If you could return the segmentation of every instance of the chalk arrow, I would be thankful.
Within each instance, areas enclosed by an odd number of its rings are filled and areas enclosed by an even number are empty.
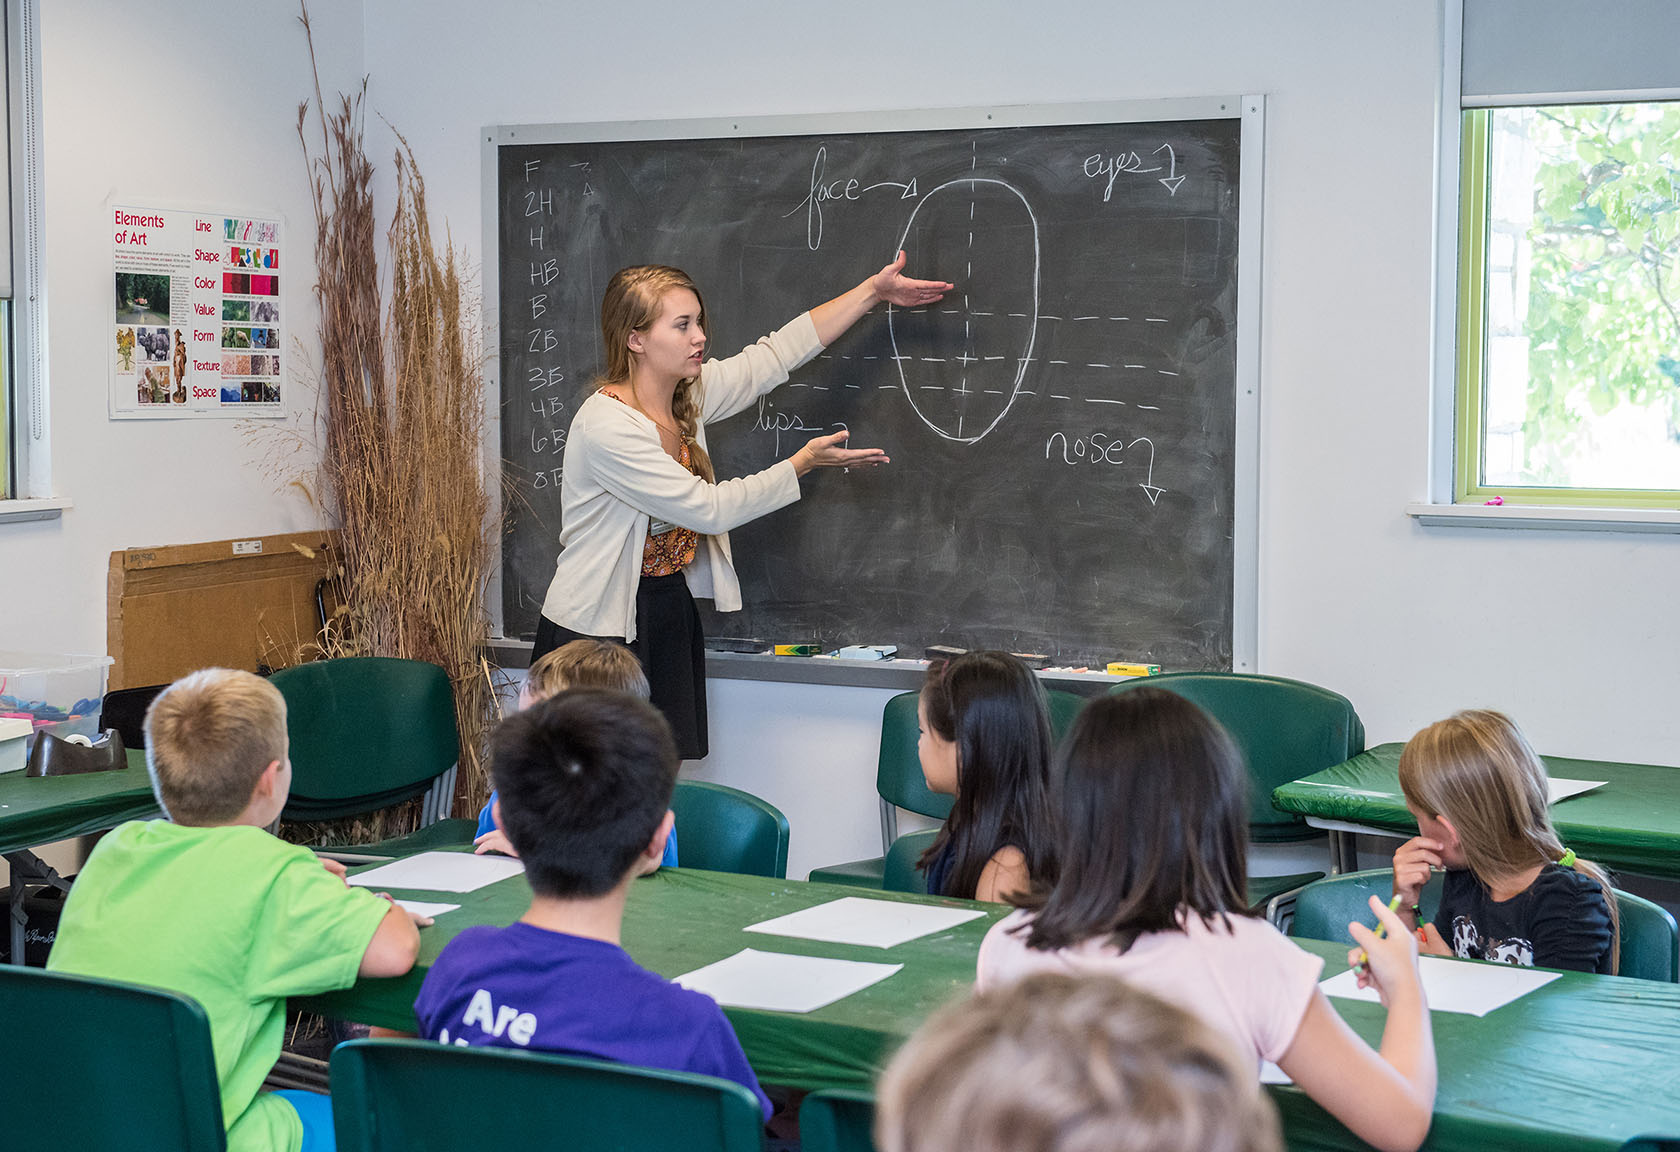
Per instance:
[[[1180,176],[1170,176],[1163,178],[1159,178],[1159,182],[1166,186],[1170,195],[1175,194],[1178,187],[1186,177]]]
[[[1145,492],[1153,507],[1157,502],[1159,497],[1165,490],[1165,489],[1145,483],[1139,485]]]
[[[886,181],[875,183],[860,190],[866,192],[883,187],[901,188],[901,199],[916,198],[919,194],[917,188],[917,180],[913,177],[910,182],[906,183]]]
[[[1126,446],[1128,451],[1140,443],[1148,444],[1150,448],[1150,458],[1146,475],[1146,480],[1139,485],[1145,492],[1151,503],[1152,507],[1156,505],[1159,497],[1166,489],[1153,485],[1152,478],[1155,447],[1150,439],[1146,437],[1140,437]]]

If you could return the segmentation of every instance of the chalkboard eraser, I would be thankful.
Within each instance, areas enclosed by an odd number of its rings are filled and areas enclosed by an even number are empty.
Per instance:
[[[1109,662],[1105,670],[1108,675],[1135,677],[1161,675],[1161,666],[1157,664],[1120,662]]]
[[[710,651],[745,654],[762,654],[770,651],[771,645],[759,639],[724,637],[707,637],[704,642],[704,647]]]
[[[821,645],[813,643],[795,643],[791,644],[774,644],[774,654],[780,656],[797,656],[806,657],[818,655],[821,651]]]
[[[1010,653],[1030,668],[1036,670],[1040,670],[1050,667],[1051,657],[1046,654],[1018,653]]]
[[[924,648],[924,657],[929,660],[936,659],[953,659],[958,656],[965,654],[967,650],[951,646],[941,645],[932,645]]]
[[[877,661],[891,659],[896,655],[897,649],[892,645],[851,645],[839,649],[835,654],[836,658],[844,659]]]

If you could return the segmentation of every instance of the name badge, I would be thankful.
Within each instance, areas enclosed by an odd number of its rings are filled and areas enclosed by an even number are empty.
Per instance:
[[[651,520],[649,527],[649,534],[655,536],[661,536],[670,533],[676,529],[678,525],[662,520]]]

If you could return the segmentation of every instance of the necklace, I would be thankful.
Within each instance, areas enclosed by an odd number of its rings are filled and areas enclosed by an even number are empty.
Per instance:
[[[640,403],[634,384],[630,385],[631,396],[630,403],[634,409],[655,424],[659,428],[675,436],[680,442],[685,444],[690,442],[690,438],[678,428],[674,428],[664,423],[651,413],[646,410]]]

